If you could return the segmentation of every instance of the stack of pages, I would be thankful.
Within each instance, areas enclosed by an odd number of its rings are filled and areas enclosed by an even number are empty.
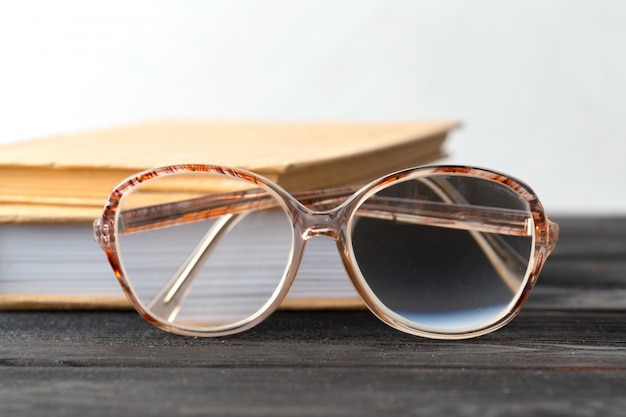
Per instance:
[[[92,238],[92,221],[101,215],[103,205],[111,190],[124,179],[140,171],[158,166],[185,163],[212,164],[248,169],[268,178],[293,192],[365,183],[389,172],[431,162],[443,156],[442,146],[449,132],[458,126],[456,122],[403,123],[224,123],[177,121],[162,121],[106,130],[31,141],[0,147],[0,309],[97,308],[127,308],[127,303],[102,251]],[[333,241],[329,239],[312,239],[308,244],[302,267],[284,305],[297,308],[348,307],[360,304],[342,266]]]

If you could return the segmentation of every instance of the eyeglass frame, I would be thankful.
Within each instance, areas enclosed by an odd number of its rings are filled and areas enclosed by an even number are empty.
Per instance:
[[[307,240],[315,236],[329,236],[335,240],[345,270],[357,293],[367,308],[384,323],[403,332],[428,338],[456,340],[480,336],[501,328],[517,316],[532,290],[548,255],[552,252],[558,239],[559,227],[545,213],[543,206],[531,188],[524,183],[505,174],[483,168],[447,165],[414,167],[386,175],[365,185],[295,193],[291,194],[273,181],[248,170],[205,164],[178,164],[146,170],[126,179],[113,189],[106,202],[101,217],[93,222],[94,238],[105,252],[108,260],[125,294],[137,312],[145,319],[157,327],[176,334],[199,337],[224,336],[244,331],[257,325],[273,313],[283,301],[296,277],[303,255]],[[524,284],[507,310],[486,324],[463,332],[432,331],[416,326],[384,305],[369,287],[359,268],[352,249],[350,226],[358,209],[374,195],[394,183],[433,175],[461,175],[493,181],[509,187],[528,204],[528,210],[520,220],[533,241]],[[202,331],[171,324],[150,312],[136,296],[124,272],[116,243],[116,228],[119,205],[125,195],[143,182],[159,177],[195,173],[215,174],[239,179],[258,186],[268,192],[290,218],[293,232],[291,256],[280,284],[262,308],[244,320],[209,331]],[[475,210],[466,206],[462,218],[454,220],[455,212],[446,212],[439,218],[432,218],[424,224],[450,227],[450,220],[465,223],[474,220],[474,228],[490,227],[492,232],[502,231],[507,225],[489,224],[492,219],[479,215],[486,207]],[[234,205],[221,203],[222,211],[214,214],[215,208],[206,208],[192,219],[175,210],[170,220],[166,215],[165,223],[148,225],[149,228],[223,216]],[[222,194],[229,202],[244,195],[245,191]],[[247,201],[235,210],[252,209],[259,205]],[[177,203],[164,203],[160,209],[172,211]],[[528,211],[532,220],[532,226],[528,221]],[[137,211],[136,216],[140,217],[142,208]],[[320,208],[311,210],[307,205]],[[395,219],[393,211],[390,220]]]

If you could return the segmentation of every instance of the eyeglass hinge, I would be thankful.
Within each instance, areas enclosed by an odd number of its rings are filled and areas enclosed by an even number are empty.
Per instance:
[[[109,222],[103,222],[102,218],[96,219],[93,223],[93,231],[94,239],[99,245],[101,247],[106,250],[109,246],[110,242],[110,226]]]

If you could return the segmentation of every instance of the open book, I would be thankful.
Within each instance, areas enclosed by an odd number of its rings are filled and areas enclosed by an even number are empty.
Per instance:
[[[449,131],[458,126],[455,122],[422,123],[221,123],[165,121],[9,145],[0,149],[0,308],[123,308],[127,304],[104,256],[93,240],[91,222],[101,214],[103,204],[111,189],[124,178],[144,169],[177,163],[210,163],[249,169],[267,177],[293,192],[331,187],[361,184],[388,172],[433,161],[443,156],[442,145]],[[289,298],[300,301],[291,304],[299,307],[353,306],[359,304],[332,242],[312,240]]]

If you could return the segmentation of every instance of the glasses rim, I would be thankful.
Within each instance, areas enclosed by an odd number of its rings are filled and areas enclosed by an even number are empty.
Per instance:
[[[366,307],[383,322],[403,332],[423,337],[441,339],[463,339],[482,335],[494,331],[510,322],[519,312],[535,284],[544,262],[553,249],[558,238],[559,226],[548,218],[539,199],[529,186],[513,177],[489,169],[456,165],[441,165],[414,167],[386,175],[360,187],[346,187],[295,193],[291,194],[272,181],[248,170],[203,164],[180,164],[151,169],[139,173],[121,182],[111,193],[105,205],[102,216],[94,222],[94,236],[103,249],[124,292],[140,315],[155,326],[174,333],[191,336],[222,336],[237,333],[256,326],[275,311],[287,294],[296,276],[308,238],[317,235],[327,235],[335,239],[346,273]],[[526,202],[530,216],[524,225],[532,238],[532,249],[524,282],[508,308],[497,317],[481,325],[452,331],[426,328],[422,325],[417,325],[393,312],[380,301],[367,284],[358,267],[352,248],[350,228],[356,211],[375,194],[391,185],[414,178],[431,176],[436,174],[468,176],[493,181],[507,186]],[[116,226],[120,212],[118,208],[124,196],[141,184],[155,178],[188,173],[216,174],[239,179],[256,185],[269,193],[291,219],[293,228],[291,256],[280,285],[263,307],[255,313],[240,321],[208,329],[174,324],[158,317],[145,307],[135,294],[127,277],[116,245]],[[334,219],[332,227],[320,227],[319,219],[332,215]],[[238,199],[245,202],[247,197],[242,194]]]

